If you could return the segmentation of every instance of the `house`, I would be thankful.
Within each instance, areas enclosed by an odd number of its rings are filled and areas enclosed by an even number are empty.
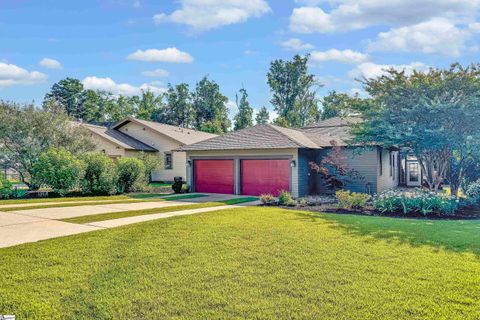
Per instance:
[[[282,190],[288,190],[296,197],[320,194],[328,191],[320,176],[310,166],[311,162],[319,163],[321,159],[338,146],[347,167],[356,171],[359,174],[345,185],[346,189],[357,192],[375,193],[394,188],[399,185],[399,151],[382,148],[378,146],[352,146],[347,143],[352,137],[350,133],[351,125],[358,122],[358,118],[332,118],[304,128],[290,129],[268,124],[251,127],[182,147],[180,151],[186,152],[187,166],[187,182],[193,192],[205,192],[250,195],[259,195],[263,193],[277,194]]]
[[[86,124],[83,125],[91,132],[93,137],[97,143],[97,151],[103,152],[112,158],[137,156],[141,152],[151,153],[159,157],[163,160],[164,168],[158,171],[152,172],[152,181],[173,181],[174,177],[179,176],[186,179],[186,156],[185,152],[181,152],[173,151],[181,147],[215,137],[217,135],[188,129],[130,117],[117,123],[110,128]]]

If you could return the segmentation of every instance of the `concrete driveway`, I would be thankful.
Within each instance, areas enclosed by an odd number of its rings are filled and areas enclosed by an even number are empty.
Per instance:
[[[222,195],[213,194],[205,197],[194,198],[175,201],[164,201],[132,203],[94,205],[90,203],[85,205],[73,207],[33,209],[5,212],[2,212],[0,207],[0,248],[4,247],[8,247],[20,244],[76,234],[120,226],[135,223],[181,215],[193,214],[224,209],[253,204],[244,204],[236,206],[226,206],[188,210],[159,214],[131,217],[105,221],[89,224],[77,224],[64,222],[57,220],[82,216],[116,212],[147,209],[169,207],[189,204],[190,203],[199,203],[221,201],[236,198],[242,196]]]

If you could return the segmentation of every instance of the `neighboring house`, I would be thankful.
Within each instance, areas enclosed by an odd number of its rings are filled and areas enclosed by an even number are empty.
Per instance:
[[[129,157],[138,155],[139,152],[150,152],[158,156],[163,160],[164,168],[152,173],[152,181],[173,181],[174,177],[179,176],[186,180],[186,156],[185,152],[174,152],[181,147],[215,137],[216,135],[159,123],[150,121],[136,119],[130,117],[114,125],[110,128],[88,125],[84,126],[94,134],[94,138],[99,142],[97,147],[98,151],[102,151],[113,158],[125,156]]]
[[[377,146],[370,146],[366,148],[359,146],[349,146],[351,124],[358,122],[357,118],[332,118],[314,125],[298,129],[289,129],[272,125],[259,125],[227,134],[183,147],[178,150],[187,151],[187,181],[192,191],[233,194],[258,195],[265,193],[277,194],[282,190],[288,190],[296,197],[319,194],[328,192],[320,176],[310,168],[309,162],[318,162],[332,149],[332,141],[341,148],[347,167],[356,171],[361,179],[352,179],[344,188],[358,192],[375,193],[396,187],[399,183],[399,152],[395,150],[387,150]]]

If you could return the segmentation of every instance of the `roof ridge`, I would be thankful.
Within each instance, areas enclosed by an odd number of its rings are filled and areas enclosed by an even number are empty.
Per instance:
[[[306,136],[300,131],[296,129],[282,127],[271,124],[266,124],[269,126],[286,137],[291,141],[302,147],[305,147],[305,145],[296,140],[289,136],[283,133],[281,130],[285,129],[294,131],[300,134],[307,140],[313,144],[316,145],[318,145],[311,140],[311,139]]]

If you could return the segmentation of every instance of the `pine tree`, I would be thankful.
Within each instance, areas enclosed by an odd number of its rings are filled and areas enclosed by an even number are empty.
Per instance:
[[[258,113],[257,112],[256,119],[256,123],[259,124],[267,124],[269,121],[270,116],[268,111],[266,107],[262,107]]]
[[[237,94],[236,99],[237,106],[239,110],[238,114],[234,118],[234,130],[238,130],[253,126],[253,109],[250,105],[247,99],[248,97],[247,91],[243,88],[239,90],[240,94],[240,100]]]

